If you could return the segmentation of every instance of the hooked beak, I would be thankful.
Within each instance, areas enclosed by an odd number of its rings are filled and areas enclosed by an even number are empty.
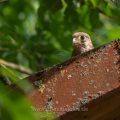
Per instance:
[[[75,38],[73,38],[73,42],[74,44],[78,44],[79,43],[80,45],[80,41],[79,41]]]

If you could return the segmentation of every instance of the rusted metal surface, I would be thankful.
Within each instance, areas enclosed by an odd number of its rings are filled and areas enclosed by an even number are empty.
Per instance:
[[[64,63],[45,70],[29,77],[29,79],[33,84],[36,87],[32,93],[28,96],[29,98],[32,102],[37,112],[38,111],[51,110],[57,113],[58,116],[63,116],[67,115],[68,112],[75,111],[81,111],[86,110],[88,109],[83,107],[88,104],[105,95],[111,91],[119,87],[120,85],[119,56],[119,46],[120,42],[119,40],[111,43],[107,45],[78,56],[72,58]],[[64,119],[64,117],[61,118]]]
[[[82,112],[76,111],[72,111],[67,113],[62,116],[60,116],[60,120],[120,120],[120,86],[119,88],[109,92],[98,99],[92,101],[88,104],[86,105],[87,111],[80,111]]]

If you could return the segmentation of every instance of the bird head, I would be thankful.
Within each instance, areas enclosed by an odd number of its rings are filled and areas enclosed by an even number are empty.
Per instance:
[[[93,45],[90,37],[87,33],[81,32],[76,32],[72,35],[73,37],[73,45],[74,49],[80,53],[83,53],[88,51],[92,49],[93,49]]]
[[[73,44],[79,44],[80,45],[85,42],[89,39],[90,39],[90,37],[87,33],[81,32],[77,32],[72,35],[73,37]]]

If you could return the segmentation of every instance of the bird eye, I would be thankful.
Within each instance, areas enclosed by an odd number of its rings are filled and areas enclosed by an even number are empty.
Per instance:
[[[84,38],[84,36],[81,36],[81,40],[85,39]]]

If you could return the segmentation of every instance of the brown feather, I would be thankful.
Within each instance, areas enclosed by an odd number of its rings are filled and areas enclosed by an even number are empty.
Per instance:
[[[73,51],[72,56],[76,56],[76,55],[84,53],[93,49],[94,49],[90,36],[86,33],[82,32],[77,32],[73,34]]]

